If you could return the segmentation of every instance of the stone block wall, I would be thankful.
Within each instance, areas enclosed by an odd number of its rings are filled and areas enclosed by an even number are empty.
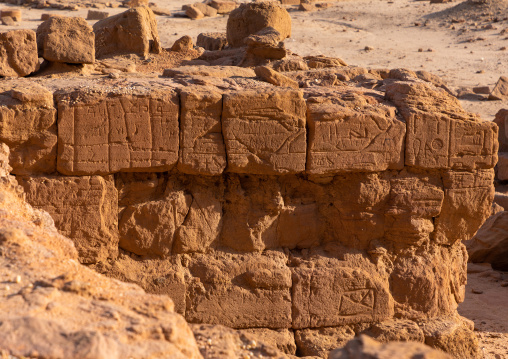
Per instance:
[[[300,354],[313,345],[301,344],[325,336],[323,328],[344,337],[367,330],[376,322],[411,319],[425,341],[432,341],[423,330],[429,321],[453,317],[464,296],[467,254],[461,241],[471,238],[489,214],[494,194],[493,179],[498,147],[496,126],[464,111],[456,100],[442,90],[420,80],[401,81],[387,79],[383,91],[347,86],[310,88],[297,90],[273,87],[230,89],[203,86],[159,87],[140,92],[111,88],[62,90],[54,94],[54,104],[31,96],[2,93],[0,140],[12,147],[11,163],[31,205],[49,211],[60,231],[75,241],[82,261],[113,277],[137,283],[152,292],[169,294],[175,302],[175,307],[191,323],[221,324],[240,329],[259,328],[290,330]]]

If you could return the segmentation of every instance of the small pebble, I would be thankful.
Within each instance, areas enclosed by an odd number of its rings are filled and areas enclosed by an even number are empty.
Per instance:
[[[483,291],[475,289],[472,289],[472,293],[477,294],[483,294]]]
[[[15,281],[15,282],[19,284],[21,281],[21,276],[19,275],[17,275]]]

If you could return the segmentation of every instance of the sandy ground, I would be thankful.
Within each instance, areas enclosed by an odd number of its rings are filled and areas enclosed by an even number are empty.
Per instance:
[[[468,273],[468,283],[466,287],[466,297],[464,302],[458,308],[460,314],[465,317],[474,321],[476,334],[480,340],[482,349],[486,359],[508,359],[508,272],[501,272],[489,270],[481,273]]]
[[[430,71],[442,77],[453,91],[462,87],[485,86],[493,87],[500,76],[508,76],[508,50],[501,50],[508,47],[508,30],[503,35],[502,30],[508,29],[508,20],[502,17],[496,22],[470,19],[452,24],[449,18],[442,17],[442,13],[455,7],[460,1],[444,4],[430,4],[426,1],[404,0],[351,0],[331,3],[330,8],[312,12],[297,11],[297,6],[288,7],[292,18],[293,36],[285,42],[288,49],[302,56],[320,54],[342,58],[349,64],[373,68],[404,68]],[[487,359],[508,359],[508,288],[500,285],[508,280],[508,273],[497,273],[490,271],[488,275],[484,273],[470,273],[465,302],[458,308],[461,314],[474,321]],[[184,35],[191,35],[195,40],[199,33],[216,31],[225,33],[227,16],[221,16],[194,21],[184,18],[157,16],[159,32],[163,47],[170,47],[174,41]],[[72,11],[23,9],[23,22],[12,28],[0,25],[0,32],[16,28],[37,29],[42,13],[56,13],[61,15],[86,17],[87,9]],[[479,113],[485,120],[492,120],[499,109],[508,108],[508,101],[460,101],[467,110]],[[178,13],[183,4],[193,3],[193,0],[153,0],[159,7]],[[107,9],[110,15],[122,12],[123,8]],[[0,8],[11,8],[16,6],[1,4]],[[492,24],[491,29],[485,29],[487,24]]]

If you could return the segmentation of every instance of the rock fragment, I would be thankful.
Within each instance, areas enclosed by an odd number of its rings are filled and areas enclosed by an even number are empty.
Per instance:
[[[35,32],[31,30],[15,30],[0,34],[0,76],[7,77],[13,77],[26,76],[38,70],[39,62],[38,63],[36,36]]]

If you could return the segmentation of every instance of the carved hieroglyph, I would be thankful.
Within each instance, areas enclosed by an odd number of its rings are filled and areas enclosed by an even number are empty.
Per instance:
[[[224,95],[224,109],[222,117],[223,125],[223,133],[226,147],[228,162],[228,171],[239,173],[264,174],[287,174],[305,171],[306,152],[305,103],[301,91],[284,90],[254,91],[241,91]]]
[[[178,160],[179,134],[178,114],[179,108],[177,94],[171,90],[163,92],[153,92],[149,95],[139,96],[111,96],[100,94],[91,94],[80,102],[74,101],[72,93],[58,97],[58,156],[57,167],[59,172],[70,175],[107,174],[122,171],[166,171],[172,168]]]
[[[393,315],[393,305],[389,294],[385,286],[376,282],[374,278],[362,270],[345,267],[331,268],[318,267],[314,268],[297,268],[292,269],[293,277],[292,300],[293,312],[293,328],[297,329],[313,327],[324,327],[366,322],[378,321]]]
[[[180,172],[193,174],[216,175],[222,174],[226,166],[226,154],[224,142],[222,134],[221,117],[222,111],[222,94],[215,91],[196,88],[180,92],[181,109],[180,158],[178,166]]]
[[[309,129],[309,143],[307,159],[307,172],[314,174],[331,174],[341,172],[353,172],[380,171],[388,169],[401,169],[403,165],[403,149],[405,130],[406,125],[395,117],[395,108],[379,104],[374,98],[352,92],[344,94],[339,92],[332,100],[311,98],[308,102],[307,118]]]

